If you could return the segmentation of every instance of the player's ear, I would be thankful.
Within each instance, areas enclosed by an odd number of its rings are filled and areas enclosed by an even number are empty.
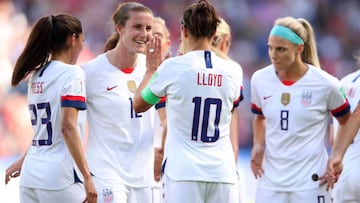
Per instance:
[[[69,47],[74,47],[76,43],[77,37],[78,36],[74,33],[67,38],[67,43]]]
[[[296,51],[298,54],[302,54],[302,53],[304,49],[304,44],[300,44],[300,46],[299,44]]]
[[[187,26],[181,26],[181,31],[183,32],[184,36],[184,37],[188,37],[188,31],[186,27]]]
[[[120,33],[122,30],[122,26],[118,24],[116,24],[115,27],[115,31],[120,34]]]

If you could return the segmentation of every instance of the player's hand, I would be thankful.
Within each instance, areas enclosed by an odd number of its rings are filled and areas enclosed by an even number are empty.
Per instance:
[[[161,38],[158,36],[156,35],[147,43],[146,48],[146,64],[148,71],[153,72],[155,72],[162,62],[162,55]]]
[[[84,186],[86,194],[85,201],[84,199],[83,203],[96,203],[97,201],[97,192],[93,183],[92,178],[93,177],[90,177],[84,180]]]
[[[262,164],[264,153],[264,147],[259,145],[254,145],[254,146],[251,153],[251,169],[256,179],[261,177],[264,173],[262,166]]]
[[[15,178],[19,176],[20,176],[22,164],[23,163],[23,159],[22,158],[18,160],[8,167],[5,172],[5,184],[7,184],[10,180],[11,178]]]
[[[155,148],[155,151],[154,156],[155,154],[154,161],[154,178],[156,181],[160,181],[162,169],[163,154],[163,150],[159,148]]]
[[[322,177],[319,179],[323,182],[327,182],[327,190],[332,189],[334,185],[338,180],[343,169],[342,161],[342,157],[334,154],[332,154],[329,158],[327,165],[327,169],[326,174]]]

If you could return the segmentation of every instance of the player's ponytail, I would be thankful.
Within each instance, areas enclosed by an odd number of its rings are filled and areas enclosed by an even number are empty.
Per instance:
[[[47,17],[41,17],[35,25],[30,34],[27,42],[23,51],[16,62],[13,72],[12,79],[12,86],[15,86],[31,72],[48,61],[52,42],[52,36],[51,38],[52,28],[52,23],[53,17],[49,16]]]
[[[305,19],[301,18],[296,20],[302,24],[302,26],[305,28],[307,37],[306,35],[307,40],[304,45],[304,50],[302,54],[302,58],[304,62],[314,65],[316,67],[317,67],[321,68],[317,51],[315,37],[313,29],[309,22]]]
[[[189,31],[192,36],[196,38],[206,38],[211,39],[215,34],[218,26],[220,22],[220,18],[215,8],[209,1],[205,0],[200,0],[196,3],[192,3],[183,13],[182,25],[186,27]]]
[[[76,18],[68,14],[63,13],[55,16],[52,15],[40,18],[36,23],[33,28],[30,34],[24,49],[17,60],[14,68],[11,82],[12,86],[16,86],[23,79],[33,71],[39,69],[47,63],[48,63],[51,58],[51,55],[57,52],[61,52],[62,51],[70,48],[67,42],[67,37],[74,35],[77,37],[82,33],[82,26],[80,21]]]

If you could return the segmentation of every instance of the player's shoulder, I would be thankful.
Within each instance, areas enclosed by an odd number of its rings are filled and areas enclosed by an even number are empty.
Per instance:
[[[252,74],[251,78],[253,79],[265,77],[269,77],[269,74],[274,74],[275,72],[275,70],[272,64],[268,65],[259,69],[258,69]]]
[[[52,61],[49,65],[49,67],[47,68],[51,69],[52,73],[52,75],[64,75],[79,74],[83,74],[83,71],[79,66],[62,62],[60,61]]]
[[[360,82],[360,70],[359,70],[352,72],[346,75],[342,78],[341,77],[341,82],[344,83],[353,83]]]
[[[102,53],[97,56],[89,61],[81,65],[81,67],[87,74],[87,72],[91,72],[97,70],[102,67],[107,65],[109,63],[106,56],[106,53]]]
[[[336,77],[333,75],[329,73],[323,69],[316,67],[310,64],[307,64],[309,70],[308,70],[311,75],[312,77],[313,75],[313,79],[317,79],[317,80],[322,82],[323,83],[329,82],[330,83],[337,83],[341,81]]]

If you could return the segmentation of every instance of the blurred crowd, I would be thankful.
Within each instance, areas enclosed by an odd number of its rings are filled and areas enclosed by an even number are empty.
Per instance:
[[[340,78],[346,74],[358,68],[353,57],[360,49],[360,0],[354,0],[221,0],[210,0],[216,7],[224,19],[230,24],[232,31],[232,43],[230,56],[242,65],[244,72],[244,92],[245,99],[240,106],[240,146],[250,146],[252,141],[249,81],[253,72],[269,63],[267,52],[267,37],[275,19],[279,17],[289,16],[308,19],[314,27],[322,68]],[[54,13],[65,12],[73,14],[82,21],[85,35],[85,46],[78,62],[80,64],[92,58],[103,51],[103,46],[113,30],[111,22],[111,14],[121,1],[112,0],[0,0],[0,121],[0,157],[8,157],[23,153],[27,146],[31,142],[32,132],[26,102],[26,84],[22,84],[16,88],[12,88],[10,84],[13,66],[27,39],[29,30],[35,21],[40,17]],[[155,16],[160,16],[165,19],[171,35],[172,45],[172,55],[176,55],[179,44],[181,15],[184,8],[194,0],[137,0],[152,9]]]

